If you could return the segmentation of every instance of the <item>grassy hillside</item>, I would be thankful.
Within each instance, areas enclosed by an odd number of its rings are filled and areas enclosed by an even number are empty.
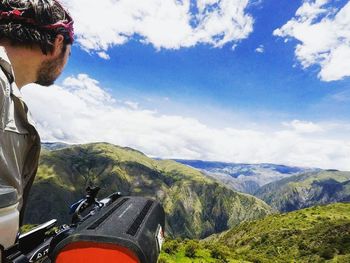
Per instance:
[[[337,202],[343,202],[350,201],[350,172],[328,171],[322,171],[320,172],[310,173],[294,176],[268,184],[260,188],[254,195],[263,200],[274,208],[283,212],[295,210],[320,204],[325,204]]]
[[[123,148],[104,143],[80,145],[52,151],[44,150],[41,156],[39,170],[31,193],[25,221],[28,224],[39,223],[56,217],[60,223],[66,223],[70,221],[68,210],[69,205],[82,197],[86,186],[90,183],[101,186],[100,198],[115,191],[120,191],[125,194],[147,196],[160,200],[164,207],[167,214],[167,233],[172,236],[177,236],[195,238],[205,237],[213,233],[221,232],[244,221],[263,217],[271,213],[271,208],[262,201],[254,197],[236,192],[205,176],[196,170],[173,161],[164,160],[160,161],[154,160],[135,150],[128,148]]]
[[[350,262],[350,203],[337,203],[325,206],[318,206],[284,214],[275,215],[271,215],[263,219],[249,222],[245,222],[240,225],[220,234],[211,236],[203,241],[195,241],[191,240],[183,241],[171,240],[165,243],[160,262],[164,263],[199,262],[270,262],[308,262],[312,263],[323,262],[341,262],[345,263]]]

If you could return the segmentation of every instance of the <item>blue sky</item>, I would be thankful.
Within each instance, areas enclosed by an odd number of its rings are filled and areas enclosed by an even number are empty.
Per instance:
[[[259,1],[237,0],[160,1],[150,0],[144,2],[103,0],[100,4],[101,14],[96,15],[93,1],[72,0],[66,2],[76,20],[77,38],[69,63],[57,83],[59,91],[85,99],[80,89],[91,91],[102,100],[91,105],[113,104],[110,109],[119,110],[126,105],[131,108],[126,121],[117,114],[107,119],[126,124],[112,127],[119,131],[106,136],[99,133],[78,137],[75,128],[50,122],[50,118],[42,114],[42,109],[37,104],[38,93],[28,92],[29,99],[46,140],[64,140],[70,142],[109,141],[114,143],[137,148],[152,156],[220,160],[236,162],[274,162],[306,166],[325,166],[333,168],[350,169],[349,161],[350,137],[346,135],[349,130],[350,98],[350,69],[344,68],[350,60],[350,27],[344,23],[350,19],[350,1],[312,0],[308,1],[266,0]],[[178,127],[187,127],[192,123],[196,129],[172,135],[181,139],[181,143],[169,135],[155,143],[152,138],[159,133],[152,134],[152,128],[163,135],[170,120],[179,121]],[[230,148],[247,149],[242,152],[221,153],[219,149],[222,141],[212,141],[218,147],[204,147],[202,142],[214,135],[228,139]],[[258,154],[254,144],[269,148],[273,144],[272,150]],[[206,131],[206,137],[201,139],[195,138],[202,126]],[[104,111],[97,107],[95,119],[104,119],[99,114]],[[288,140],[299,147],[288,150]],[[231,131],[235,137],[243,136],[239,141],[231,140]],[[92,125],[77,117],[77,122]],[[60,112],[47,106],[46,111]],[[90,22],[92,13],[96,18],[96,22]],[[164,122],[164,126],[159,127],[154,123]],[[139,113],[146,113],[145,117],[137,117]],[[266,141],[264,137],[273,137],[272,141]],[[71,106],[57,105],[58,109]],[[287,153],[285,158],[278,157]],[[147,122],[149,116],[153,121]],[[181,144],[180,148],[173,146]]]
[[[104,60],[93,55],[89,55],[77,45],[75,45],[69,64],[61,80],[69,76],[83,72],[94,78],[99,80],[103,87],[110,89],[115,96],[131,100],[136,100],[147,108],[147,98],[170,98],[166,106],[161,99],[158,106],[152,102],[153,106],[166,112],[176,113],[180,110],[178,104],[184,107],[195,108],[194,111],[200,111],[203,106],[207,105],[229,112],[241,112],[251,119],[262,118],[266,121],[273,120],[281,121],[281,118],[323,120],[349,120],[350,107],[331,102],[331,97],[342,92],[350,91],[350,81],[348,77],[343,80],[328,82],[321,81],[317,76],[319,66],[304,70],[294,56],[295,40],[285,44],[283,39],[272,35],[275,29],[280,27],[287,21],[293,17],[296,11],[301,6],[301,1],[279,1],[277,6],[276,1],[270,0],[248,7],[249,11],[255,19],[254,30],[249,37],[238,43],[233,51],[231,42],[220,48],[215,48],[207,44],[200,44],[194,47],[175,50],[164,49],[158,50],[150,44],[141,44],[135,35],[130,41],[123,45],[114,46],[107,51],[111,60]],[[264,45],[264,53],[259,53],[255,51],[260,45]]]

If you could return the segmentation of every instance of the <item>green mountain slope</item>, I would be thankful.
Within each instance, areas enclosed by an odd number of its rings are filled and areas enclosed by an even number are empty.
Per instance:
[[[176,236],[196,238],[204,237],[214,233],[220,232],[238,224],[243,221],[261,218],[271,213],[271,208],[262,201],[252,196],[236,192],[205,176],[196,170],[173,161],[164,160],[160,161],[154,160],[135,150],[128,148],[123,148],[104,143],[80,145],[52,151],[43,150],[36,180],[32,189],[25,220],[27,224],[39,223],[56,217],[60,223],[69,223],[68,206],[75,201],[80,199],[84,194],[84,189],[90,182],[101,187],[100,198],[117,190],[127,194],[147,196],[161,201],[167,214],[167,231],[170,236]]]
[[[295,210],[320,204],[325,204],[337,202],[343,202],[350,201],[350,172],[328,171],[320,171],[322,172],[310,173],[294,176],[268,184],[260,188],[254,195],[263,200],[274,208],[283,212]]]
[[[256,262],[267,263],[274,262],[278,263],[293,262],[308,262],[312,263],[331,262],[346,263],[350,262],[350,203],[337,203],[324,206],[318,206],[284,214],[271,215],[263,219],[249,222],[245,222],[225,232],[211,236],[203,241],[184,241],[170,240],[165,243],[160,262],[164,263],[207,262]]]

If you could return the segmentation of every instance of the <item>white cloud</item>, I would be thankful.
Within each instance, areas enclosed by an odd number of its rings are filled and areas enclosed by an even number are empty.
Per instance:
[[[146,0],[142,1],[136,0],[101,0],[97,1],[77,0],[63,0],[75,19],[75,26],[77,41],[84,50],[97,52],[100,57],[106,58],[108,48],[126,43],[128,41],[139,37],[141,42],[151,44],[156,48],[177,49],[183,47],[190,47],[200,43],[209,44],[215,47],[220,47],[229,42],[234,46],[237,41],[247,38],[253,29],[253,19],[245,10],[250,0],[198,0],[194,1],[188,0]]]
[[[323,128],[319,125],[312,122],[303,121],[297,120],[292,120],[294,121],[282,123],[285,126],[291,128],[296,132],[299,133],[313,133],[322,132],[323,130]]]
[[[331,95],[331,99],[337,102],[342,103],[347,102],[345,103],[350,102],[350,90],[346,90],[346,91],[339,92],[335,94]]]
[[[136,102],[130,101],[126,101],[123,103],[132,109],[137,110],[139,108],[139,104]]]
[[[110,58],[110,57],[106,52],[102,51],[98,52],[97,51],[97,55],[101,58],[107,60],[111,59]]]
[[[263,45],[258,45],[260,46],[256,48],[255,51],[255,52],[260,53],[264,53],[265,49]]]
[[[241,122],[226,128],[219,128],[211,127],[193,118],[171,115],[166,115],[136,107],[130,107],[133,103],[118,102],[99,86],[98,81],[92,79],[88,76],[82,74],[75,77],[67,78],[61,87],[56,85],[48,88],[35,85],[28,86],[23,89],[23,93],[36,120],[43,141],[63,141],[73,143],[83,143],[99,141],[104,141],[119,145],[132,147],[142,151],[149,155],[167,158],[181,158],[254,163],[266,162],[327,168],[350,169],[350,132],[341,137],[336,136],[338,131],[345,130],[341,124],[333,125],[315,123],[297,120],[285,123],[273,131],[266,131],[258,126],[248,129],[242,128]]]
[[[276,30],[272,33],[276,36],[284,37],[285,39],[294,38],[299,42],[296,46],[295,53],[297,58],[303,67],[307,68],[313,65],[320,66],[319,78],[324,81],[335,81],[350,76],[350,44],[350,1],[337,10],[331,5],[339,1],[333,0],[304,0],[303,4],[297,11],[294,18],[293,18],[280,28]]]

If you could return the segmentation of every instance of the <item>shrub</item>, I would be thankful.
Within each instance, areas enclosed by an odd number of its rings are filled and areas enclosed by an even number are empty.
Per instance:
[[[226,259],[227,255],[224,250],[224,249],[220,247],[217,247],[213,248],[210,252],[212,258],[219,259]]]
[[[325,248],[324,248],[320,255],[321,257],[327,260],[331,259],[335,256],[335,252],[334,249],[333,249],[329,247]]]
[[[186,245],[185,250],[185,256],[191,258],[195,258],[196,256],[196,250],[198,249],[198,245],[197,243],[193,241],[189,241]]]
[[[177,240],[169,240],[164,243],[163,248],[162,248],[165,253],[170,254],[175,254],[177,253],[179,248],[179,244]]]
[[[157,262],[158,263],[168,263],[168,260],[165,258],[160,257]]]

